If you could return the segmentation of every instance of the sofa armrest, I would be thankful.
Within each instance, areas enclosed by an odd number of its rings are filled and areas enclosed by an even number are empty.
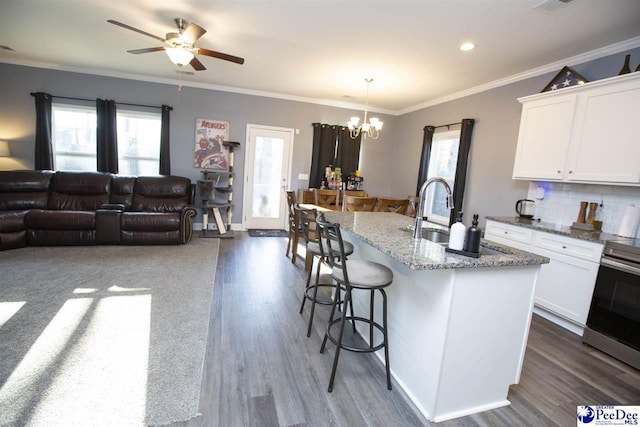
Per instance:
[[[122,211],[125,209],[125,205],[124,204],[114,203],[106,203],[102,205],[101,205],[99,209],[108,210],[117,210]]]
[[[197,212],[194,206],[189,205],[183,208],[181,212],[181,218],[180,235],[181,243],[184,244],[188,243],[191,241],[193,233],[193,219]]]

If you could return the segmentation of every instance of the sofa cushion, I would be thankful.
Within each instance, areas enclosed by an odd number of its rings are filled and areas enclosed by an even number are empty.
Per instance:
[[[123,212],[121,215],[121,230],[134,231],[155,231],[159,232],[179,230],[181,223],[181,215],[179,212],[173,213],[166,213],[156,212],[152,213],[146,212]]]
[[[141,212],[178,212],[188,205],[190,196],[191,181],[187,178],[174,176],[163,176],[161,177],[137,177],[135,185],[131,210]]]
[[[26,226],[30,229],[53,230],[95,230],[95,212],[85,211],[69,211],[47,210],[35,209],[28,212],[25,219]]]
[[[47,207],[47,203],[49,195],[49,189],[53,171],[0,171],[0,211],[9,210],[19,210],[37,208],[43,209]]]
[[[24,230],[26,229],[25,222],[25,217],[28,211],[23,210],[21,211],[0,211],[0,233],[7,233]]]
[[[0,232],[0,250],[14,249],[19,248],[25,247],[27,245],[26,230],[20,230],[22,231],[8,232]]]
[[[107,173],[95,172],[57,172],[52,179],[51,184],[51,193],[48,202],[47,208],[53,210],[84,211],[94,211],[104,204],[109,203],[109,194],[112,175]]]
[[[92,245],[96,243],[95,234],[95,230],[72,230],[68,229],[62,230],[48,230],[30,229],[27,230],[26,241],[29,246],[54,246],[85,245]]]
[[[132,203],[133,191],[136,179],[135,177],[125,176],[114,176],[111,183],[111,188],[110,203],[115,204],[122,204],[126,210],[130,209]]]

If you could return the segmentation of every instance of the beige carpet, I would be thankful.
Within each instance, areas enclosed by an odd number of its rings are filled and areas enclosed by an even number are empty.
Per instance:
[[[87,425],[95,426],[160,425],[191,419],[197,414],[219,239],[194,239],[191,244],[178,246],[35,247],[0,252],[0,425],[58,426]]]

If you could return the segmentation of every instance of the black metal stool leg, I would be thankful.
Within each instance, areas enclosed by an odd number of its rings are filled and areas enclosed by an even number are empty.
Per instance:
[[[309,289],[311,278],[313,271],[313,266],[315,261],[315,257],[313,257],[312,260],[312,264],[310,268],[309,272],[307,276],[307,280],[300,308],[299,313],[302,314],[307,298],[306,297],[308,288]]]
[[[316,272],[316,277],[314,289],[311,309],[308,326],[307,337],[310,337],[313,321],[319,285],[319,277],[322,261],[320,258]],[[306,300],[306,290],[304,298]]]
[[[340,352],[342,345],[342,341],[347,315],[346,310],[343,310],[342,317],[340,324],[340,329],[338,339],[337,337],[336,350],[329,385],[328,392],[332,392]],[[345,302],[350,301],[351,297],[351,288],[347,285],[345,297]]]
[[[335,296],[327,325],[327,329],[324,336],[319,353],[323,353],[325,349],[328,336],[328,329],[331,323],[334,319],[336,309],[340,301],[341,293],[341,287],[340,283],[336,283],[336,287]]]
[[[369,344],[370,348],[372,348],[374,343],[373,341],[374,319],[374,306],[375,290],[372,289],[370,292],[370,307],[369,320],[370,318],[369,327]]]
[[[385,357],[385,361],[387,382],[387,386],[388,390],[392,390],[390,371],[389,356],[388,343],[387,320],[387,300],[386,293],[383,289],[379,289],[383,297],[383,334]]]

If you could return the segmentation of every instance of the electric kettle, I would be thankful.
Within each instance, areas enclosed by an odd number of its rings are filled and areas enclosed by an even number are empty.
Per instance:
[[[534,217],[535,206],[535,202],[533,200],[525,199],[521,199],[516,202],[515,208],[516,212],[521,218],[525,218],[530,219]]]

